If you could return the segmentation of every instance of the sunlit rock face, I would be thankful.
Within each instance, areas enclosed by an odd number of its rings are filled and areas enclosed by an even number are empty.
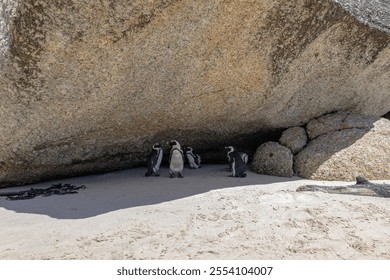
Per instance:
[[[346,10],[355,16],[359,20],[385,32],[390,33],[390,2],[387,0],[335,0],[333,1],[338,3]]]
[[[389,152],[390,146],[390,121],[385,118],[368,117],[360,115],[342,112],[332,114],[328,114],[317,119],[310,121],[306,127],[307,132],[311,140],[308,144],[295,158],[294,164],[296,173],[303,178],[319,180],[339,180],[354,181],[356,177],[360,176],[374,180],[379,180],[390,179],[390,156]]]
[[[82,1],[78,0],[45,1],[35,0],[0,0],[0,185],[24,184],[52,178],[127,168],[142,163],[152,144],[161,141],[167,152],[166,142],[172,139],[191,145],[197,151],[213,151],[226,144],[245,146],[264,143],[263,137],[275,130],[301,125],[325,113],[340,110],[380,116],[390,111],[390,39],[385,30],[366,25],[347,12],[336,1],[290,0],[245,1],[121,0]]]

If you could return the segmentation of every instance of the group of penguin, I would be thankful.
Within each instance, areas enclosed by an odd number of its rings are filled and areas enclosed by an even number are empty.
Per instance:
[[[169,142],[171,149],[169,159],[169,164],[170,178],[183,178],[183,172],[185,160],[185,156],[187,158],[190,168],[196,169],[201,167],[201,157],[197,154],[194,153],[192,148],[188,146],[184,147],[184,153],[178,141],[174,140]],[[248,161],[248,155],[242,152],[238,152],[231,146],[224,147],[227,151],[227,156],[230,172],[232,172],[232,177],[246,177],[246,165]],[[159,176],[158,172],[163,158],[163,150],[161,144],[157,143],[153,145],[147,160],[147,171],[145,175],[147,177],[152,176]]]

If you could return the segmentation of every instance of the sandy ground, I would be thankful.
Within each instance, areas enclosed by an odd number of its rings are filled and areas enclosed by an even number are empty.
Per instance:
[[[81,177],[40,184],[28,187],[45,188],[56,182],[69,183],[77,185],[85,184],[87,188],[72,195],[42,197],[21,201],[10,201],[0,198],[0,259],[221,259],[390,259],[390,200],[385,198],[307,192],[303,193],[296,192],[297,187],[307,183],[315,183],[327,185],[350,184],[345,182],[316,182],[294,178],[283,178],[260,175],[249,172],[247,178],[231,178],[223,165],[209,165],[197,170],[185,170],[183,179],[169,179],[167,169],[160,170],[161,177],[144,177],[145,169],[134,169],[100,175]],[[6,189],[19,190],[24,188]]]

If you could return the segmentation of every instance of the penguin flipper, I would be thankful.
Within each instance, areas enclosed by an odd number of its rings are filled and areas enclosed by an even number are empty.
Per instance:
[[[149,163],[151,167],[153,167],[157,165],[158,159],[154,157],[152,157],[151,156],[150,161]]]

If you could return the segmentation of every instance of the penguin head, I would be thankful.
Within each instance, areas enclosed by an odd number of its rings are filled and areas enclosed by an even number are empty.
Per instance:
[[[225,149],[229,151],[227,152],[230,153],[234,151],[235,150],[233,146],[225,146]]]
[[[180,148],[180,146],[179,142],[175,140],[171,140],[169,144],[173,147],[178,148]]]
[[[153,149],[158,150],[162,148],[161,144],[157,143],[156,142],[153,146]]]
[[[189,146],[186,146],[185,149],[186,152],[193,152],[193,148]]]

